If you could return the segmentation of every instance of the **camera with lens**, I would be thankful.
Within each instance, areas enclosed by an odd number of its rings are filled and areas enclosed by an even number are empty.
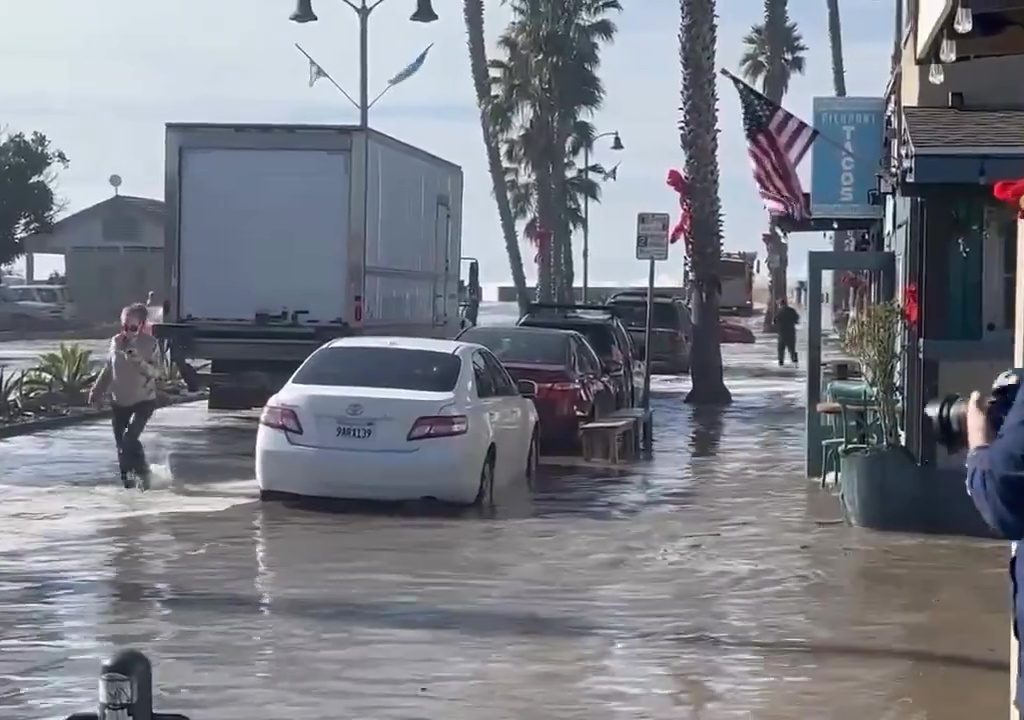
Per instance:
[[[948,395],[942,398],[934,398],[928,401],[924,408],[924,414],[931,422],[938,441],[951,455],[966,447],[967,441],[966,419],[969,399],[957,395]],[[995,433],[1000,430],[1016,398],[1021,378],[1024,374],[1024,370],[1013,369],[1005,371],[998,376],[992,386],[991,394],[986,401],[986,416],[990,427]]]

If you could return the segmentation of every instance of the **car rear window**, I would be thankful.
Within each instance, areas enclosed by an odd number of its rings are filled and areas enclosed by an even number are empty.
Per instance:
[[[529,331],[494,328],[474,328],[461,335],[459,339],[468,342],[476,343],[486,347],[503,362],[532,364],[565,365],[568,357],[568,340],[566,335],[550,331]]]
[[[613,304],[623,324],[630,328],[644,328],[646,324],[646,301],[615,301]],[[669,329],[675,329],[679,327],[679,320],[676,306],[672,303],[660,302],[655,302],[652,326],[656,328]]]
[[[294,376],[291,383],[302,385],[339,386],[398,389],[415,391],[448,392],[454,390],[461,368],[461,360],[453,354],[427,350],[387,347],[332,347],[320,350],[313,354]]]

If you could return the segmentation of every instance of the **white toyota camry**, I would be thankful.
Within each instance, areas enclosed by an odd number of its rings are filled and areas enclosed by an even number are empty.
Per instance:
[[[443,340],[383,337],[362,337],[334,340],[315,351],[265,407],[261,415],[256,446],[256,474],[263,500],[288,495],[332,498],[395,501],[430,498],[460,504],[489,503],[511,483],[526,483],[536,471],[538,446],[538,417],[532,398],[536,387],[528,381],[517,385],[494,355],[481,345]]]

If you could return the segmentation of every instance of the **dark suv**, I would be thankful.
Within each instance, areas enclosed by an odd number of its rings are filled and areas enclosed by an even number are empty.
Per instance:
[[[688,306],[677,296],[656,294],[653,299],[651,357],[644,360],[651,363],[652,372],[673,374],[690,372],[690,351],[692,335],[692,320]],[[640,355],[644,355],[645,346],[647,297],[645,292],[628,291],[615,294],[606,302],[609,306],[615,308],[621,320],[626,327]]]
[[[576,331],[586,339],[600,358],[603,368],[609,375],[615,390],[617,409],[639,405],[642,401],[644,366],[623,324],[618,318],[615,309],[603,306],[539,304],[530,304],[526,314],[519,319],[518,326],[557,328]]]

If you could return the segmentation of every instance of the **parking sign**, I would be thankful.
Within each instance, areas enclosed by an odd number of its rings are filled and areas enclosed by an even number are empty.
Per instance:
[[[649,260],[662,261],[667,260],[668,256],[670,217],[668,213],[638,213],[636,243],[636,259],[641,260]]]

